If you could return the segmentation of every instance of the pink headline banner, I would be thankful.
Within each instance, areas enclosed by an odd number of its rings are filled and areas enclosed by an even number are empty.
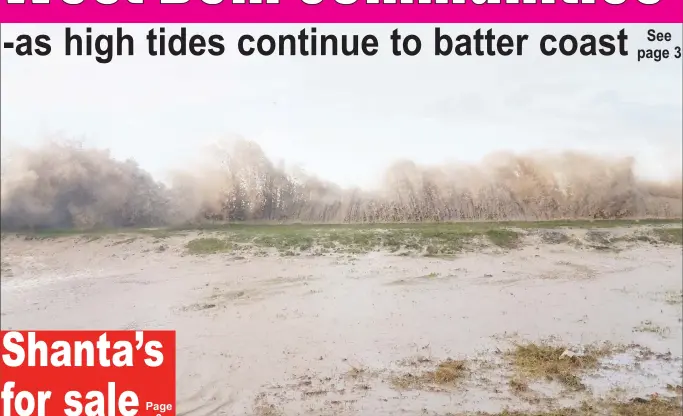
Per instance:
[[[0,0],[0,23],[683,23],[683,0],[496,0],[413,0]]]

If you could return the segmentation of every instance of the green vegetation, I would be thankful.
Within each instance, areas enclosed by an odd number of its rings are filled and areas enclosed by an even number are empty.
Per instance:
[[[470,222],[449,222],[437,223],[433,222],[411,223],[364,223],[342,224],[304,224],[300,223],[292,224],[256,223],[222,223],[222,222],[155,228],[82,229],[46,229],[13,233],[38,238],[55,238],[59,237],[92,234],[104,235],[109,234],[132,233],[146,234],[158,237],[166,237],[184,232],[201,230],[208,231],[238,231],[259,228],[290,230],[333,229],[353,230],[374,229],[408,229],[451,228],[468,229],[481,232],[489,229],[504,228],[535,229],[548,229],[567,228],[580,229],[626,227],[645,225],[659,226],[681,224],[681,219],[644,219],[642,220],[559,220],[537,221],[492,221]],[[2,231],[4,235],[10,232]]]
[[[654,233],[661,242],[671,244],[676,244],[680,245],[683,244],[683,228],[660,228],[653,231]]]
[[[383,228],[368,226],[364,227],[352,226],[329,227],[323,226],[277,226],[265,227],[261,226],[237,227],[219,233],[232,243],[248,246],[274,248],[283,255],[291,256],[303,252],[311,250],[318,254],[333,253],[331,252],[355,254],[383,250],[399,254],[407,252],[432,256],[458,254],[479,239],[484,239],[497,246],[508,249],[516,247],[521,234],[507,229],[497,228],[493,225],[450,224],[406,227],[392,224]]]
[[[644,225],[661,226],[680,222],[675,220],[604,220],[588,221],[573,221],[487,222],[336,224],[227,224],[223,223],[199,225],[193,228],[183,227],[173,227],[152,229],[82,230],[48,230],[19,234],[27,239],[50,239],[77,235],[87,241],[94,241],[106,235],[120,235],[122,240],[114,244],[124,244],[134,241],[135,236],[148,236],[158,240],[184,235],[191,231],[200,233],[200,237],[186,245],[190,254],[206,254],[224,252],[246,248],[267,249],[273,248],[283,255],[295,256],[305,252],[320,255],[331,253],[359,254],[374,251],[386,251],[400,255],[420,255],[436,257],[450,257],[482,245],[487,245],[506,250],[519,247],[526,233],[539,234],[543,242],[556,244],[571,243],[572,239],[562,229],[589,229],[586,234],[586,247],[598,249],[612,249],[616,243],[647,242],[655,245],[660,242],[680,244],[682,236],[680,228],[659,227],[642,236],[642,230],[629,236],[614,238],[608,231],[595,229]]]
[[[194,254],[215,254],[215,253],[232,251],[233,247],[232,243],[229,242],[223,239],[213,238],[198,238],[191,241],[187,243],[186,247],[189,253]]]
[[[517,247],[520,238],[520,234],[514,231],[506,229],[491,229],[486,232],[486,235],[490,242],[495,245],[504,248],[513,248]]]

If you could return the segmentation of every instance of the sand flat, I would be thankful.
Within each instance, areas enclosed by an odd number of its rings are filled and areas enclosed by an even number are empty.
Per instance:
[[[247,252],[225,252],[200,256],[188,254],[185,245],[198,235],[191,233],[163,239],[108,236],[96,239],[73,237],[35,241],[13,236],[3,238],[2,329],[177,329],[178,409],[182,415],[329,415],[462,414],[479,411],[496,413],[504,409],[543,409],[576,405],[587,398],[669,395],[671,386],[681,385],[683,345],[681,298],[683,265],[680,245],[636,243],[614,250],[579,248],[565,244],[544,244],[532,239],[517,249],[474,250],[443,258],[385,252],[282,255]],[[586,390],[569,391],[556,383],[529,379],[529,391],[521,394],[509,388],[516,372],[504,355],[519,342],[544,342],[575,347],[576,351],[587,345],[608,342],[625,348],[603,360],[598,370],[580,375]],[[417,389],[400,389],[391,381],[406,374],[420,374],[448,358],[468,361],[467,377],[453,385],[427,385]]]

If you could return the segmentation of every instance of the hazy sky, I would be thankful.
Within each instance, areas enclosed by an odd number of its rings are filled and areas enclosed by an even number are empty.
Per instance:
[[[636,63],[636,50],[646,45],[646,30],[653,27],[672,32],[671,48],[683,45],[680,25],[627,26],[629,57],[543,57],[538,51],[538,42],[543,33],[616,34],[622,25],[515,25],[441,25],[444,32],[454,35],[492,26],[496,33],[530,34],[523,57],[433,57],[433,25],[316,25],[319,33],[373,33],[380,39],[380,53],[373,57],[243,57],[237,53],[236,42],[240,34],[293,33],[312,25],[259,25],[187,26],[191,33],[221,33],[225,38],[227,53],[219,57],[150,57],[145,53],[144,32],[156,25],[131,25],[124,28],[136,37],[136,56],[117,56],[110,64],[98,64],[93,57],[63,57],[63,25],[2,25],[2,41],[10,40],[20,33],[34,34],[47,33],[52,37],[53,52],[47,57],[18,57],[11,51],[1,51],[1,134],[3,142],[35,143],[50,136],[81,138],[94,145],[110,148],[117,158],[132,158],[160,177],[167,168],[180,165],[208,141],[237,135],[257,141],[271,158],[299,164],[322,177],[343,184],[370,185],[388,164],[402,157],[429,164],[458,160],[473,161],[494,150],[520,151],[577,149],[638,157],[640,172],[657,176],[681,170],[683,59]],[[422,53],[414,57],[393,57],[388,36],[396,26],[404,33],[418,33],[423,41]],[[114,30],[115,26],[95,26],[94,33]],[[168,34],[179,26],[166,26]]]

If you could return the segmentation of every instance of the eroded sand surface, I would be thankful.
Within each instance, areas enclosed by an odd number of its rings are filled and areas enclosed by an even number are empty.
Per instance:
[[[400,256],[390,253],[307,255],[288,257],[226,253],[203,256],[187,255],[184,246],[192,234],[165,239],[108,237],[92,241],[74,236],[42,241],[11,237],[3,238],[2,329],[177,329],[178,409],[182,415],[379,415],[456,414],[477,411],[498,412],[507,407],[523,410],[573,405],[588,397],[668,395],[668,387],[681,385],[683,345],[681,299],[683,266],[680,245],[635,244],[623,250],[588,250],[565,245],[530,244],[520,249],[467,253],[451,258]],[[602,360],[600,369],[581,376],[588,390],[568,392],[556,382],[530,381],[530,390],[520,395],[508,385],[514,371],[504,357],[514,342],[545,342],[580,347],[605,341],[628,347]],[[447,358],[468,360],[468,376],[456,385],[401,389],[391,380],[427,369]]]

